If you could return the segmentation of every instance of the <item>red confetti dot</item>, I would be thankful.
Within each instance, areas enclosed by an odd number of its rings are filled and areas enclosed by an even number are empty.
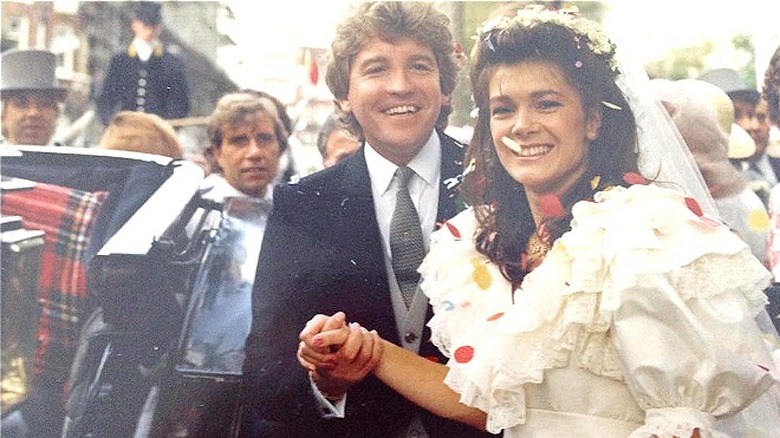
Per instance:
[[[688,208],[695,214],[699,217],[703,216],[703,213],[701,208],[697,202],[693,198],[685,197],[685,202]]]
[[[565,215],[565,211],[563,205],[558,197],[554,195],[545,195],[540,198],[540,206],[544,217],[549,218],[554,218],[561,217]]]
[[[449,222],[445,222],[445,226],[446,225],[448,229],[455,238],[460,239],[461,235],[458,229],[453,225]]]
[[[474,351],[473,347],[469,346],[462,346],[457,349],[454,354],[454,357],[457,363],[467,363],[472,360],[474,355]]]
[[[494,321],[504,316],[504,312],[500,312],[491,316],[486,320],[488,321]]]
[[[426,359],[433,362],[438,363],[440,363],[441,362],[439,358],[436,356],[431,355],[429,356],[425,356]]]
[[[626,173],[623,177],[624,181],[629,184],[636,184],[645,185],[649,182],[644,177],[637,173],[633,172],[628,172],[630,173]]]

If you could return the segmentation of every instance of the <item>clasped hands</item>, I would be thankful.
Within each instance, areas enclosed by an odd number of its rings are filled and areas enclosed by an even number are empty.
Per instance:
[[[383,346],[381,339],[375,330],[370,331],[356,323],[346,323],[346,316],[342,311],[330,316],[319,314],[310,319],[298,336],[300,340],[297,355],[300,364],[308,370],[310,378],[328,400],[337,400],[344,396],[350,387],[359,382],[375,368],[382,356]]]

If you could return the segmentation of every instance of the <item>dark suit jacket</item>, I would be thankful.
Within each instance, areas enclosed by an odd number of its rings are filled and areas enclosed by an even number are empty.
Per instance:
[[[138,98],[143,99],[144,112],[153,113],[164,119],[182,118],[187,116],[190,108],[189,91],[184,64],[179,57],[164,50],[160,53],[153,54],[147,62],[143,62],[135,55],[125,52],[115,54],[111,60],[103,81],[102,91],[97,100],[98,113],[102,122],[107,125],[118,112],[123,110],[136,111],[138,107]],[[139,87],[145,90],[139,93]]]
[[[780,181],[780,158],[771,156],[768,156],[770,164],[778,181]]]
[[[414,406],[371,375],[348,391],[346,419],[321,420],[307,374],[296,359],[299,332],[313,315],[345,311],[349,320],[378,331],[382,338],[399,344],[384,260],[382,242],[376,219],[368,170],[362,150],[335,166],[288,185],[280,186],[275,190],[274,205],[264,237],[253,295],[253,326],[247,342],[247,357],[244,368],[248,396],[254,415],[263,419],[254,436],[353,436],[357,437],[390,436],[403,425],[407,425],[415,412],[420,412],[430,436],[464,437],[478,435],[475,429],[440,419]],[[462,170],[463,148],[452,139],[441,134],[443,153],[438,221],[451,217],[459,210],[454,189],[448,189],[443,182],[460,174]],[[426,330],[419,354],[444,360],[430,341],[430,333]]]

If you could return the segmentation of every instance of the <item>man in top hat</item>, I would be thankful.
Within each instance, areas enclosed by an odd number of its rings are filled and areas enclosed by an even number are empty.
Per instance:
[[[718,68],[703,73],[698,79],[714,84],[725,91],[733,103],[735,112],[735,123],[749,133],[755,143],[755,153],[746,159],[734,161],[750,182],[755,192],[767,203],[769,190],[780,181],[780,158],[770,157],[766,152],[769,142],[770,123],[767,104],[756,89],[748,86],[740,77],[737,71],[729,68]]]
[[[164,48],[158,39],[162,29],[161,3],[143,1],[135,3],[131,25],[135,37],[128,49],[114,55],[111,60],[103,82],[102,91],[96,102],[101,121],[107,126],[114,115],[123,110],[154,113],[164,119],[175,119],[187,116],[190,108],[188,84],[185,73],[185,65],[181,59]]]
[[[0,78],[0,99],[2,103],[2,133],[4,144],[45,145],[51,144],[60,111],[60,105],[67,97],[67,90],[59,85],[55,75],[57,60],[53,53],[43,50],[10,50],[2,53],[0,63],[2,71]]]

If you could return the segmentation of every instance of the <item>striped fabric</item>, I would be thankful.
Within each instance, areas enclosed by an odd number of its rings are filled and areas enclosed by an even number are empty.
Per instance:
[[[109,196],[107,192],[86,192],[48,184],[36,183],[33,189],[3,192],[1,202],[2,215],[17,215],[23,218],[22,224],[27,229],[45,231],[45,238],[39,284],[38,299],[40,310],[37,337],[38,343],[33,374],[64,382],[67,377],[72,359],[77,346],[81,320],[86,310],[86,263],[85,256],[91,230],[102,203]]]

